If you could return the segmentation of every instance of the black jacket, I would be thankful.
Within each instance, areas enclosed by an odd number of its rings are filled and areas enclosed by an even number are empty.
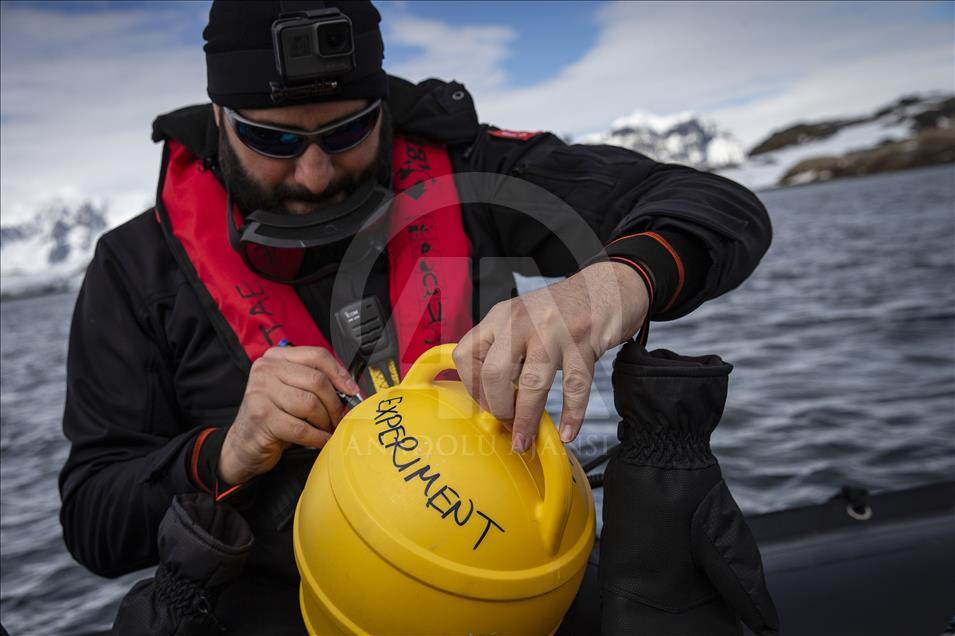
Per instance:
[[[250,364],[236,356],[205,311],[187,276],[174,259],[152,209],[101,237],[77,301],[70,337],[64,431],[73,445],[60,477],[61,517],[66,545],[77,560],[96,574],[112,577],[157,564],[157,529],[174,495],[201,490],[190,474],[194,468],[206,485],[213,482],[218,450],[241,401]],[[514,140],[479,122],[470,97],[460,84],[429,80],[417,86],[392,77],[389,102],[395,130],[446,144],[455,172],[476,171],[519,176],[542,187],[569,204],[575,218],[555,216],[556,227],[571,227],[582,218],[604,245],[618,237],[652,230],[669,245],[643,235],[617,242],[608,252],[640,262],[651,271],[657,290],[653,319],[672,319],[741,284],[768,248],[772,231],[764,208],[752,193],[727,179],[681,166],[657,163],[637,153],[611,146],[568,145],[546,132]],[[256,539],[234,606],[244,611],[258,584],[277,593],[270,605],[297,613],[297,574],[292,555],[290,517],[294,500],[315,455],[292,449],[274,470],[227,498],[248,520]],[[560,277],[578,271],[585,244],[558,238],[542,225],[510,209],[477,204],[462,205],[464,226],[476,257],[514,257],[514,271]],[[214,164],[217,138],[210,105],[189,107],[160,117],[154,124],[154,139],[176,138],[199,156]],[[476,321],[495,303],[514,294],[513,272],[496,261],[496,267],[474,267]],[[297,290],[321,329],[328,326],[327,295],[320,284]],[[220,427],[197,449],[197,432],[208,427]],[[525,257],[532,257],[538,271],[528,267]],[[219,603],[230,604],[228,592]]]

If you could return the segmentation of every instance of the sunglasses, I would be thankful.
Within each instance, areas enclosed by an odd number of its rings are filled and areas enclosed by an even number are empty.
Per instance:
[[[223,111],[227,114],[238,138],[248,147],[259,154],[276,159],[291,159],[302,155],[313,141],[327,154],[338,154],[349,150],[361,144],[372,132],[378,120],[381,109],[381,99],[377,99],[367,107],[345,118],[328,124],[313,131],[304,131],[251,121],[243,117],[229,107],[223,107]]]

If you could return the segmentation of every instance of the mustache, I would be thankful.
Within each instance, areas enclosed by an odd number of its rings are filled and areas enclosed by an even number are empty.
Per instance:
[[[335,198],[341,193],[348,195],[352,194],[358,187],[357,181],[348,175],[334,180],[320,193],[315,193],[305,188],[284,185],[277,187],[270,198],[274,201],[286,202],[293,201],[317,205],[325,203]]]

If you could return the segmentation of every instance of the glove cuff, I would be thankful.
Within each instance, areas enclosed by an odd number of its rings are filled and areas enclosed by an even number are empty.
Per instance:
[[[621,417],[618,427],[618,437],[623,444],[620,457],[629,464],[667,468],[697,469],[717,464],[710,448],[710,436],[721,418],[727,394],[728,378],[733,366],[714,355],[695,357],[683,356],[661,349],[649,352],[632,340],[624,345],[614,362],[613,383],[616,408]]]
[[[176,495],[160,525],[158,543],[161,564],[172,574],[195,581],[207,588],[216,587],[232,580],[241,573],[253,544],[253,535],[246,521],[241,515],[226,504],[217,504],[212,496],[202,493]]]

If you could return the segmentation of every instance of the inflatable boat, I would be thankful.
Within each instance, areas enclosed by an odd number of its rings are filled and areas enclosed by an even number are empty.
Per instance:
[[[748,516],[747,520],[758,541],[769,586],[779,613],[783,634],[790,636],[857,635],[862,636],[955,633],[955,480],[906,490],[873,494],[857,488],[844,488],[825,503]],[[584,585],[559,634],[594,633],[600,624],[599,587],[596,582],[599,550],[599,540],[589,561]]]
[[[747,516],[747,520],[758,541],[769,586],[780,614],[782,633],[788,636],[827,636],[928,635],[955,634],[955,480],[899,491],[870,494],[861,489],[845,488],[825,503]],[[558,634],[598,634],[600,625],[600,602],[597,578],[599,539],[590,557],[580,594],[570,609]]]

